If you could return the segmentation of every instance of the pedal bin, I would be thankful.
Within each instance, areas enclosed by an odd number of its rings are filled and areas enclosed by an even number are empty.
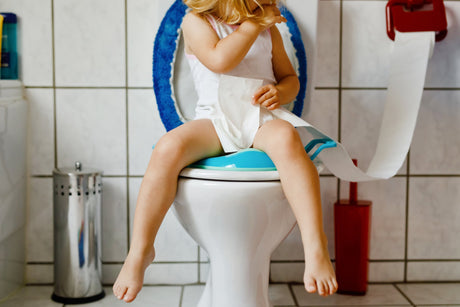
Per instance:
[[[78,304],[92,302],[100,299],[105,296],[101,281],[101,228],[102,172],[94,169],[82,169],[81,162],[75,162],[75,168],[62,168],[53,170],[54,204],[54,291],[51,298],[55,301],[66,304]]]

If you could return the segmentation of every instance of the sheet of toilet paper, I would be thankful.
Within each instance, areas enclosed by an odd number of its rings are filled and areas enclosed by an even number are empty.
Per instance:
[[[410,147],[415,127],[424,86],[427,67],[434,46],[435,38],[435,32],[418,32],[404,33],[396,32],[394,47],[391,58],[388,90],[380,129],[380,133],[374,156],[366,172],[354,165],[350,156],[344,146],[312,125],[283,108],[279,108],[270,112],[276,117],[290,122],[297,127],[305,127],[314,138],[324,138],[333,140],[337,143],[337,147],[324,149],[318,157],[322,162],[333,174],[341,179],[354,182],[387,179],[395,175],[402,165]],[[255,134],[259,126],[257,112],[250,102],[251,98],[246,97],[246,101],[238,105],[238,109],[222,110],[234,125],[235,131],[249,131],[246,138]],[[253,91],[257,84],[250,79],[238,80],[244,78],[222,77],[221,84],[226,84],[220,88],[220,97],[229,97],[235,89],[242,90],[246,93]]]
[[[263,84],[263,80],[243,78],[226,75],[222,75],[219,84],[219,94],[217,107],[221,109],[217,113],[224,115],[222,118],[213,119],[214,124],[220,126],[220,128],[227,132],[227,135],[236,147],[234,150],[248,148],[252,145],[255,136],[259,127],[260,111],[260,107],[251,104],[252,97],[256,90]]]

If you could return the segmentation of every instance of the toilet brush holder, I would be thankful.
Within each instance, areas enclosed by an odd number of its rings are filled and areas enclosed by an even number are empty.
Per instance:
[[[350,200],[341,200],[335,203],[334,208],[335,244],[336,274],[338,285],[338,293],[344,294],[361,295],[366,294],[367,288],[368,274],[370,230],[371,206],[372,202],[367,200],[357,200],[357,183],[351,181],[350,186]]]

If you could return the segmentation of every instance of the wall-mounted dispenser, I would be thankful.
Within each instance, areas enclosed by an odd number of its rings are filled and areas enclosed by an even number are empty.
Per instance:
[[[0,15],[3,17],[2,26],[0,26],[1,34],[1,41],[0,45],[1,55],[0,65],[1,65],[0,75],[0,79],[18,79],[18,63],[17,40],[17,16],[12,13],[5,13],[1,12]]]

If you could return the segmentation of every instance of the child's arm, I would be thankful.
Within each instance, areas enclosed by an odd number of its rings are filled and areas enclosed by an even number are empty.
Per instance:
[[[298,93],[300,85],[297,75],[285,51],[281,35],[276,27],[274,26],[270,28],[272,39],[272,63],[275,76],[277,83],[276,85],[266,85],[258,89],[254,95],[253,102],[255,104],[259,104],[270,110],[275,109],[282,105],[292,102],[296,97]]]
[[[209,23],[203,18],[193,13],[188,13],[184,18],[182,26],[184,37],[186,52],[190,54],[194,54],[207,68],[216,73],[224,73],[230,71],[240,63],[244,58],[259,34],[267,27],[263,27],[250,20],[245,21],[232,33],[223,39],[219,38]],[[270,20],[272,24],[286,21],[280,14],[273,13]]]

